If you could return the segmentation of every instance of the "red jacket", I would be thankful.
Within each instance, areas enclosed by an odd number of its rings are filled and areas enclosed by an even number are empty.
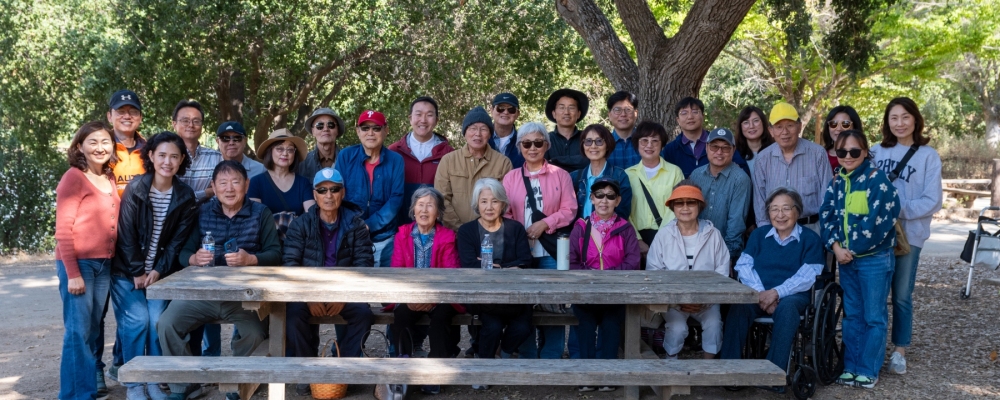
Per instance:
[[[447,138],[435,133],[436,137],[443,141],[432,148],[431,155],[422,161],[417,160],[412,153],[407,140],[410,134],[406,134],[398,141],[388,146],[388,149],[400,155],[404,161],[404,186],[403,201],[400,207],[397,219],[399,226],[411,222],[408,216],[412,194],[421,186],[429,186],[433,187],[437,169],[443,156],[455,150],[449,144]]]
[[[431,253],[431,268],[459,268],[460,264],[456,246],[456,236],[455,232],[438,223],[435,228]],[[409,223],[399,227],[394,239],[394,247],[390,266],[394,268],[415,268],[414,242],[411,234],[415,223]],[[460,313],[465,313],[465,307],[460,304],[451,304]],[[390,312],[396,305],[391,304],[383,309]]]

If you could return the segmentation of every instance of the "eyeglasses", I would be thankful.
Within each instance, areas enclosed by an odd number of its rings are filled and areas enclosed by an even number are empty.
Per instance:
[[[226,143],[232,142],[237,143],[243,142],[244,136],[240,135],[237,135],[235,136],[219,136],[218,139],[223,142]]]
[[[384,127],[379,125],[365,125],[358,128],[363,132],[368,133],[366,132],[372,131],[376,133],[380,133],[382,132]]]
[[[861,155],[863,150],[859,148],[854,148],[852,149],[837,149],[836,154],[838,158],[847,158],[848,154],[852,158],[859,158]]]
[[[584,146],[588,147],[593,146],[602,146],[606,145],[603,139],[585,139],[584,142]]]
[[[498,114],[506,113],[511,114],[515,114],[518,112],[518,108],[516,107],[511,106],[507,107],[502,107],[498,106],[494,108]]]
[[[178,124],[182,125],[197,126],[202,126],[203,122],[201,119],[193,119],[185,118],[183,119],[177,120]]]
[[[615,115],[627,114],[631,114],[636,111],[635,110],[634,108],[628,107],[614,107],[611,111],[611,113]]]
[[[297,151],[296,147],[275,147],[273,151],[279,154],[283,153],[286,154],[293,154]]]
[[[524,149],[530,149],[534,144],[534,147],[538,148],[542,148],[545,146],[546,142],[545,140],[540,139],[532,141],[527,140],[519,142]]]
[[[644,138],[639,140],[638,144],[642,147],[649,146],[659,146],[661,143],[660,139]]]
[[[754,118],[752,119],[746,120],[741,123],[742,126],[747,127],[758,125],[761,125],[761,120],[758,118]]]
[[[697,116],[702,114],[702,111],[697,109],[687,109],[679,111],[678,115],[681,116],[689,116],[687,115]]]
[[[556,110],[560,112],[573,112],[578,110],[577,106],[567,106],[563,105],[565,106],[560,106],[556,107]]]
[[[343,186],[335,186],[337,185],[328,188],[326,187],[315,188],[314,190],[317,194],[324,195],[328,192],[332,194],[340,193],[343,188]]]
[[[789,215],[794,207],[788,206],[779,207],[777,206],[773,206],[768,209],[769,214],[777,215],[780,214]]]
[[[850,129],[852,126],[852,121],[848,120],[839,121],[833,120],[827,122],[829,128],[832,129],[837,128],[838,123],[840,124],[843,129]]]
[[[672,202],[673,207],[696,207],[700,204],[698,200],[690,199],[680,199]]]
[[[334,122],[330,122],[326,123],[320,122],[321,123],[316,123],[314,126],[315,129],[320,130],[328,129],[333,130],[338,129],[338,125]]]
[[[133,117],[138,117],[142,114],[139,110],[135,109],[130,109],[126,111],[116,110],[114,110],[117,115],[121,117],[127,115]]]
[[[733,147],[729,145],[712,145],[710,146],[709,147],[709,151],[714,153],[715,152],[727,152],[732,151]]]
[[[605,192],[594,192],[592,195],[597,199],[603,199],[607,198],[608,200],[613,201],[617,199],[618,198],[618,194]]]

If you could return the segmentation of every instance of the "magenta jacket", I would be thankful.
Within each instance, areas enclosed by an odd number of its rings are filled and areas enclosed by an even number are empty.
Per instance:
[[[431,268],[459,268],[460,264],[456,246],[456,233],[439,223],[435,227],[432,249],[431,262]],[[394,268],[415,268],[413,237],[411,235],[415,222],[412,222],[399,227],[394,239],[394,247],[390,265]],[[451,304],[460,313],[465,313],[465,307],[460,304]],[[390,304],[384,308],[385,312],[394,309],[396,304]]]
[[[589,269],[598,270],[638,270],[640,266],[640,250],[635,230],[627,220],[619,217],[615,224],[603,240],[603,251],[599,251],[592,235],[584,263],[582,254],[584,233],[586,229],[586,219],[578,219],[574,225],[570,238],[570,248],[569,259],[570,269],[575,270]]]
[[[546,162],[537,176],[541,187],[543,204],[541,212],[548,216],[543,219],[548,225],[547,233],[552,234],[557,229],[570,225],[576,217],[578,205],[574,188],[570,175],[564,170]],[[509,205],[504,216],[524,224],[525,219],[526,199],[527,194],[522,177],[527,175],[524,167],[511,170],[505,176],[502,183],[509,200]]]

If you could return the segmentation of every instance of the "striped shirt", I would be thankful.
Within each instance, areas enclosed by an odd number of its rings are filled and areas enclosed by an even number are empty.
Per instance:
[[[181,182],[185,183],[194,190],[196,199],[200,200],[205,197],[205,191],[209,185],[215,168],[222,160],[221,152],[202,146],[198,146],[193,156],[189,150],[189,156],[191,159],[191,164],[183,176],[178,176]]]
[[[158,245],[163,225],[171,199],[173,190],[172,187],[165,192],[158,191],[155,187],[151,187],[149,197],[153,212],[153,220],[152,233],[145,262],[145,269],[148,274],[153,268],[155,259],[159,245]]]
[[[786,161],[781,149],[777,144],[769,146],[758,153],[754,167],[753,178],[754,199],[753,204],[758,226],[771,225],[765,207],[765,198],[777,188],[786,187],[797,191],[803,201],[803,209],[799,218],[811,217],[818,214],[826,188],[833,178],[826,151],[822,146],[807,140],[799,138],[790,163]]]

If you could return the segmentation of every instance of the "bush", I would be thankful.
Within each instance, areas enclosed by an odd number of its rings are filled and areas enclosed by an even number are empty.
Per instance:
[[[0,255],[7,255],[19,252],[48,252],[54,249],[55,241],[53,236],[55,224],[55,189],[59,179],[66,168],[64,157],[51,148],[32,150],[22,144],[8,131],[0,130],[0,177]]]
[[[993,159],[1000,158],[1000,150],[986,145],[985,139],[972,136],[965,136],[961,137],[934,138],[929,145],[936,148],[942,160],[942,179],[992,179],[992,173]]]

